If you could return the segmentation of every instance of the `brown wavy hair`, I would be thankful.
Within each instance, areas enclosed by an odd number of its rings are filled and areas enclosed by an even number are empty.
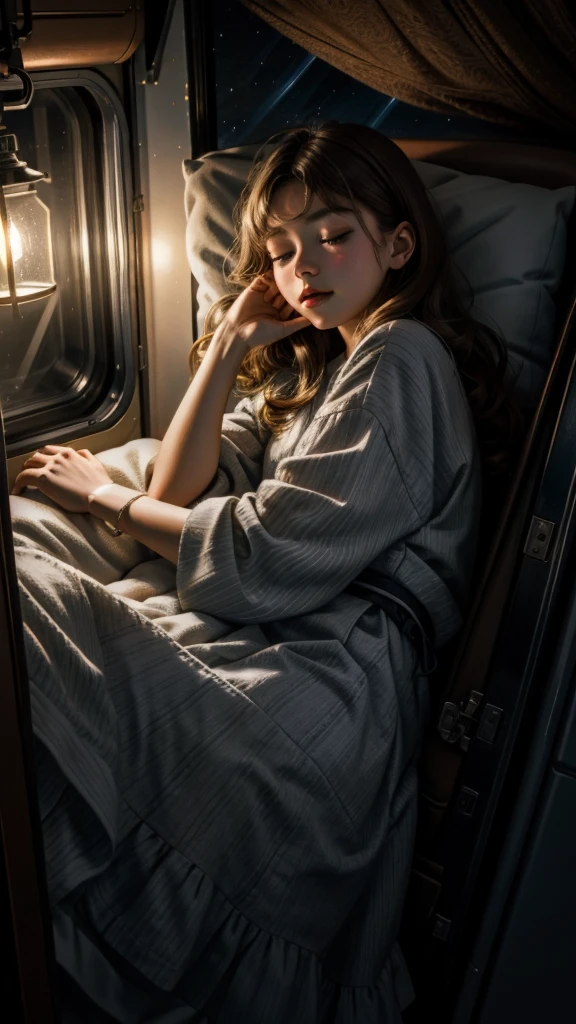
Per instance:
[[[393,231],[402,220],[412,224],[417,242],[411,257],[400,270],[388,270],[382,286],[359,322],[353,340],[358,341],[374,328],[400,318],[415,317],[440,335],[454,354],[472,412],[484,471],[491,475],[507,470],[523,433],[523,416],[505,379],[507,352],[503,338],[493,329],[471,317],[472,294],[468,284],[452,265],[443,228],[428,194],[413,165],[399,147],[376,130],[360,125],[329,121],[318,127],[296,127],[272,138],[258,153],[233,216],[236,236],[226,261],[232,268],[225,277],[238,290],[219,299],[209,310],[205,323],[205,334],[191,347],[190,368],[195,373],[213,333],[241,289],[273,266],[265,246],[270,201],[280,186],[295,179],[306,186],[306,213],[315,195],[329,205],[348,199],[378,258],[377,242],[370,234],[358,206],[371,209],[382,232]],[[298,409],[310,401],[319,390],[327,360],[345,349],[337,329],[322,332],[312,326],[270,345],[249,350],[238,371],[236,387],[239,394],[263,394],[257,415],[275,435],[288,426]]]

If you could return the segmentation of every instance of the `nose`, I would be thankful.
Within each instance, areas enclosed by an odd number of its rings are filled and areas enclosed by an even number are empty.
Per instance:
[[[303,280],[304,280],[304,275],[308,274],[314,278],[319,272],[319,267],[306,253],[303,248],[295,261],[295,266],[294,268],[296,276]]]

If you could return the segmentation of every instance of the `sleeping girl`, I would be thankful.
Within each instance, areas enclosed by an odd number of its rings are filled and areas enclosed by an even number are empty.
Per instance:
[[[13,514],[31,693],[38,789],[58,961],[115,1020],[267,1024],[396,1024],[414,995],[397,941],[414,840],[417,754],[427,719],[430,657],[457,633],[468,600],[478,534],[482,471],[503,468],[516,439],[514,407],[504,384],[505,348],[496,334],[470,317],[452,273],[443,232],[419,177],[399,148],[371,128],[330,122],[320,127],[288,130],[268,157],[256,162],[239,204],[232,283],[237,290],[214,305],[192,354],[193,379],[161,443],[144,440],[98,455],[49,444],[28,459],[14,485]],[[233,413],[225,412],[233,387],[242,396]]]

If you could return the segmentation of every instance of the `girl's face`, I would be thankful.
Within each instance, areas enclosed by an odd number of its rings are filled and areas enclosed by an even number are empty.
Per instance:
[[[346,200],[342,198],[342,205],[329,207],[315,195],[306,216],[298,214],[305,208],[305,188],[302,182],[294,181],[281,186],[273,197],[268,222],[267,250],[272,260],[274,278],[279,291],[290,305],[321,331],[337,327],[345,341],[349,355],[353,331],[367,307],[380,289],[389,268],[398,269],[406,262],[414,248],[413,229],[404,221],[393,231],[383,234],[379,229],[375,215],[364,206],[359,207],[366,225],[379,247],[379,265],[371,242]]]

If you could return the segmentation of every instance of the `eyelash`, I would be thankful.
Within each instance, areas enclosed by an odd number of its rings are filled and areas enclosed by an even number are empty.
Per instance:
[[[332,244],[343,241],[347,236],[351,234],[351,230],[348,230],[332,238],[322,239],[320,244]],[[284,260],[291,255],[291,252],[287,252],[289,253],[281,254],[276,257],[270,257],[272,263]]]

